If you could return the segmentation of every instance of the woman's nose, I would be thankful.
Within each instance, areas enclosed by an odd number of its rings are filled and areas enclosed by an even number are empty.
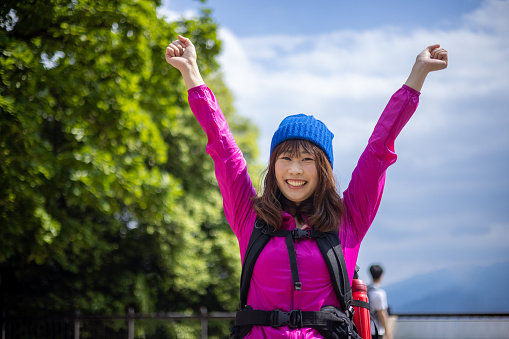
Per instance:
[[[298,174],[302,173],[302,168],[298,162],[292,162],[289,168],[289,172],[292,174]]]

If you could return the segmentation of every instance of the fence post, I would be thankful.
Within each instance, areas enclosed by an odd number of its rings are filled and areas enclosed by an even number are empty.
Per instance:
[[[80,323],[79,319],[80,315],[80,311],[79,310],[75,310],[74,325],[74,339],[79,339],[80,335]]]
[[[128,310],[128,339],[134,339],[134,310],[131,306]]]
[[[200,307],[200,311],[201,327],[201,338],[203,339],[207,339],[208,335],[208,331],[207,312],[207,308],[205,307]]]
[[[5,339],[6,337],[6,315],[5,311],[3,312],[2,313],[2,339]]]

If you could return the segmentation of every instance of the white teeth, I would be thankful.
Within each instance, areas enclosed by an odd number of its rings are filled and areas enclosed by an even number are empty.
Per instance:
[[[287,183],[292,186],[297,187],[299,187],[305,184],[306,183],[305,181],[297,180],[287,180]]]

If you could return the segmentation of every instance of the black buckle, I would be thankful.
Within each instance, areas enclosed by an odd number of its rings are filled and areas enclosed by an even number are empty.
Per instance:
[[[311,238],[311,230],[304,230],[296,228],[292,232],[292,236],[294,239],[298,239],[308,237],[306,238]]]
[[[287,325],[292,328],[302,327],[303,323],[302,322],[302,312],[299,310],[293,310],[290,312],[284,312],[280,310],[272,310],[270,317],[270,322],[272,327],[279,327]]]

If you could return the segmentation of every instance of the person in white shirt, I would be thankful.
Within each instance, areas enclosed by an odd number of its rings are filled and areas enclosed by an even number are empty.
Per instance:
[[[379,265],[372,265],[369,270],[372,278],[373,283],[369,285],[367,289],[371,315],[374,321],[371,324],[371,332],[374,339],[375,337],[375,330],[374,325],[376,325],[378,332],[378,338],[388,339],[392,339],[392,334],[388,325],[389,316],[388,315],[388,307],[386,291],[380,288],[380,284],[383,274],[383,268]]]

